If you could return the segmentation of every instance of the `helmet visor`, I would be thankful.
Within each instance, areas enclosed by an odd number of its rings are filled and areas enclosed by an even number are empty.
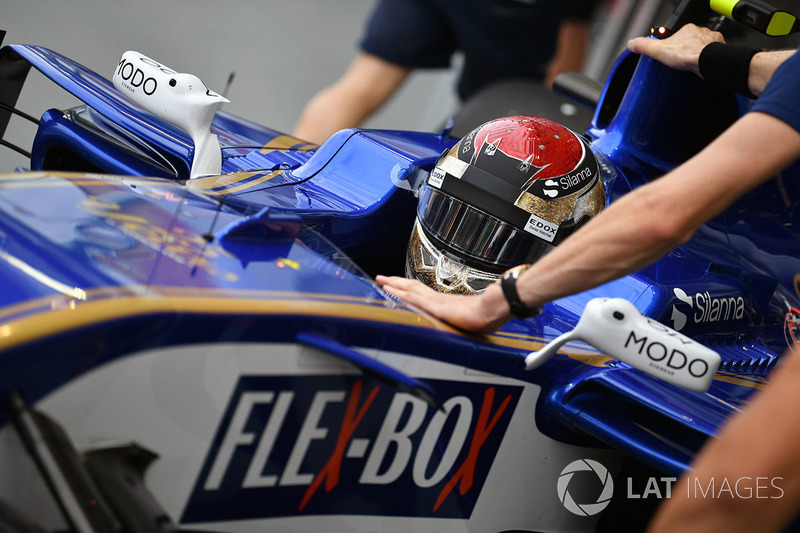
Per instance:
[[[418,206],[418,218],[423,228],[433,241],[463,258],[467,264],[476,268],[483,268],[495,272],[500,272],[522,263],[533,263],[554,246],[525,232],[430,186],[422,186]]]

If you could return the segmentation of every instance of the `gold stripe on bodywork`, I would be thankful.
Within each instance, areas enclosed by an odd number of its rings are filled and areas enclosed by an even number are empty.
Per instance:
[[[276,137],[263,146],[259,153],[266,153],[277,150],[290,150],[305,151],[318,148],[318,145],[306,141],[290,135],[281,135]]]
[[[451,332],[456,331],[443,323],[420,316],[409,310],[350,303],[315,300],[266,300],[214,297],[166,296],[153,295],[149,296],[129,296],[81,302],[73,307],[61,308],[23,317],[0,325],[0,350],[5,350],[57,334],[103,322],[152,314],[190,314],[195,313],[215,315],[295,315],[357,319],[366,321],[419,326]]]
[[[758,389],[763,389],[768,384],[767,380],[761,377],[753,376],[748,376],[731,373],[729,372],[719,371],[714,377],[715,380],[733,384],[744,387]]]
[[[574,342],[568,342],[557,351],[558,354],[564,355],[573,360],[595,367],[606,367],[614,358],[584,343]],[[531,351],[535,351],[541,349],[556,337],[549,338],[533,336],[523,334],[503,332],[502,331],[492,335],[491,343]]]
[[[553,339],[522,334],[500,332],[488,336],[466,333],[432,317],[424,316],[409,308],[393,307],[385,300],[346,295],[263,290],[156,286],[135,285],[124,287],[105,287],[86,290],[79,299],[61,294],[30,300],[0,310],[0,351],[73,329],[107,321],[156,313],[189,313],[233,315],[250,314],[266,316],[273,315],[294,315],[342,318],[420,327],[470,337],[476,341],[524,351],[537,351]],[[567,344],[557,352],[578,362],[595,367],[606,367],[614,358],[587,346]],[[715,380],[749,388],[762,389],[768,383],[763,377],[750,377],[722,371],[715,374]]]
[[[168,294],[132,294],[120,295],[121,287],[87,291],[86,300],[78,302],[67,298],[44,298],[5,309],[0,318],[17,316],[0,324],[0,350],[5,350],[67,331],[107,321],[159,313],[226,315],[294,315],[354,319],[366,321],[421,327],[469,337],[503,347],[533,351],[538,350],[551,340],[534,337],[514,339],[500,335],[485,336],[466,334],[434,318],[422,316],[409,309],[385,306],[386,301],[338,295],[320,295],[275,291],[239,291],[247,297],[233,296],[230,291],[222,289],[174,288],[162,287]],[[766,384],[765,380],[721,372],[713,379],[744,387],[762,389]],[[614,358],[603,354],[591,354],[562,350],[558,351],[576,361],[596,367],[603,367]],[[190,294],[207,293],[202,296],[188,296]],[[212,296],[216,291],[221,296]]]
[[[235,187],[231,187],[221,191],[209,191],[214,194],[221,195],[225,195],[241,191],[252,188],[255,186],[271,180],[284,172],[284,170],[278,170],[274,172],[266,174],[260,178],[255,179]]]
[[[94,301],[105,299],[139,297],[191,297],[200,293],[209,298],[234,298],[248,300],[270,300],[274,299],[322,301],[353,303],[360,303],[364,305],[386,305],[387,301],[347,295],[344,295],[264,290],[180,287],[159,286],[129,285],[94,288],[83,291],[84,296],[83,300]],[[72,298],[55,295],[38,298],[0,309],[0,322],[14,320],[25,314],[29,314],[33,311],[43,312],[66,307],[75,308],[75,302],[71,302]]]
[[[462,332],[432,317],[423,316],[408,308],[392,307],[384,300],[344,295],[293,292],[289,291],[266,291],[195,288],[130,286],[132,287],[111,287],[87,290],[83,302],[60,295],[42,298],[6,308],[0,314],[0,349],[6,349],[74,329],[108,321],[156,313],[191,313],[233,315],[250,314],[266,316],[271,315],[294,315],[344,318],[420,327],[469,337],[478,342],[487,342],[498,346],[529,351],[539,349],[551,339],[533,337],[512,339],[501,335],[486,336]],[[577,360],[598,366],[610,357],[561,350],[564,354]]]
[[[220,195],[224,195],[244,190],[268,181],[282,174],[286,169],[282,169],[271,172],[247,172],[227,174],[195,179],[187,182],[188,187],[202,190],[205,194]],[[261,178],[249,179],[260,175]]]

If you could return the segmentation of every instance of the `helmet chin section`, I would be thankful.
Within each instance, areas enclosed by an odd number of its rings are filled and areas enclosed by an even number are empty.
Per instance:
[[[427,237],[418,220],[415,224],[409,244],[406,261],[406,276],[412,279],[416,279],[440,292],[459,294],[477,294],[499,279],[499,274],[484,271],[473,268],[453,258],[438,250]]]

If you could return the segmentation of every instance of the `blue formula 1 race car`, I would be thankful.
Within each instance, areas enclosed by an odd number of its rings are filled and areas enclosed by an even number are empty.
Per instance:
[[[31,66],[85,104],[69,109],[50,109],[39,119],[28,171],[0,175],[0,447],[0,529],[7,531],[118,531],[443,532],[624,531],[640,511],[639,528],[704,442],[758,390],[796,338],[800,316],[800,237],[795,231],[800,181],[777,178],[760,187],[701,229],[692,240],[641,272],[549,304],[534,318],[512,321],[493,336],[466,335],[387,296],[371,279],[378,273],[403,273],[421,191],[437,179],[436,164],[459,140],[442,133],[342,130],[319,147],[218,110],[223,98],[197,80],[132,51],[109,69],[112,81],[47,48],[11,44],[0,50],[0,134],[6,130]],[[747,110],[750,101],[651,60],[626,53],[619,58],[602,90],[586,140],[600,162],[609,201],[661,175],[696,153]],[[755,26],[790,15],[762,9]],[[694,8],[695,1],[680,3],[675,20]],[[741,1],[727,14],[739,17]],[[604,323],[609,313],[621,324]],[[722,487],[701,487],[706,495]]]

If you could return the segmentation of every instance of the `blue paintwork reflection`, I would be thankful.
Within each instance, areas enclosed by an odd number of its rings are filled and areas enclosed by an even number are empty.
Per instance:
[[[402,260],[414,217],[415,187],[426,177],[440,153],[457,142],[451,137],[412,132],[343,130],[318,147],[220,111],[212,126],[223,147],[223,175],[186,182],[193,149],[187,135],[120,96],[107,79],[60,55],[40,47],[14,46],[0,52],[9,60],[23,58],[87,105],[68,112],[46,112],[34,145],[32,169],[44,169],[61,148],[80,155],[93,171],[151,178],[35,174],[0,180],[0,276],[10,287],[0,295],[0,303],[20,316],[35,312],[32,302],[81,300],[80,290],[94,298],[143,292],[162,296],[191,290],[271,303],[285,298],[313,303],[345,302],[414,314],[379,291],[370,276]],[[534,411],[539,429],[554,438],[583,445],[604,441],[669,473],[682,471],[702,441],[758,388],[787,344],[787,309],[800,304],[796,278],[800,272],[794,224],[799,183],[792,169],[781,179],[766,183],[702,229],[690,242],[638,273],[547,305],[539,318],[509,323],[492,339],[386,320],[317,314],[222,317],[210,312],[135,317],[65,331],[30,346],[17,346],[0,357],[0,395],[24,383],[34,400],[93,367],[144,347],[229,339],[259,342],[294,342],[303,331],[321,331],[344,345],[390,350],[436,359],[537,384],[543,391]],[[662,175],[700,149],[749,106],[747,99],[717,92],[691,74],[674,72],[655,62],[623,54],[611,74],[588,135],[616,170],[611,199]],[[626,298],[646,314],[718,349],[725,361],[709,394],[688,393],[639,373],[585,346],[571,346],[586,357],[560,355],[533,373],[522,370],[524,354],[575,325],[587,301],[596,296]],[[59,356],[65,350],[93,354],[93,363],[77,367]],[[297,234],[283,232],[277,215],[299,218]],[[262,223],[265,231],[227,233],[232,228]],[[85,344],[85,338],[103,338],[102,346]]]

